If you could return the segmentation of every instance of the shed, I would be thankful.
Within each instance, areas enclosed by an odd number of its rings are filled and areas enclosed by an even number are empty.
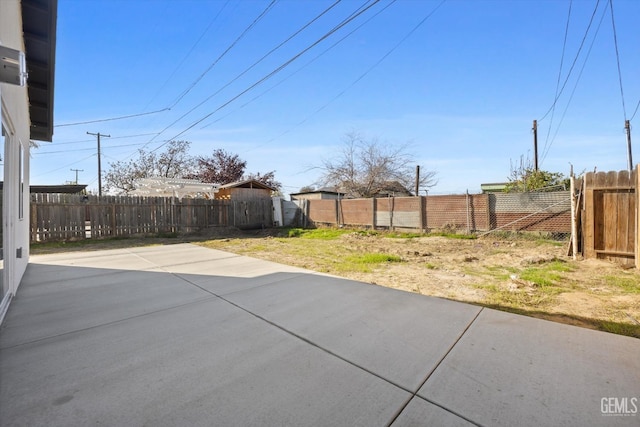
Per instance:
[[[341,192],[325,190],[313,190],[315,191],[310,191],[290,194],[291,199],[292,201],[299,200],[325,200],[344,199],[346,194]]]
[[[271,198],[272,194],[277,190],[265,184],[253,179],[224,184],[220,186],[219,190],[215,197],[216,199],[235,200],[241,200],[267,198]]]

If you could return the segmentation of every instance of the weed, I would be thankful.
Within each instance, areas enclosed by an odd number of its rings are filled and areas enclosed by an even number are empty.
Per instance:
[[[624,335],[633,337],[640,338],[640,326],[636,325],[615,322],[602,320],[603,321],[598,322],[598,328],[603,331],[621,335]]]
[[[561,273],[573,271],[573,267],[563,262],[557,261],[553,261],[553,262],[536,267],[530,267],[522,271],[519,275],[521,279],[528,281],[540,286],[552,286],[563,279],[563,275]]]
[[[178,238],[178,233],[174,232],[160,232],[156,234],[155,237],[160,238]]]
[[[454,239],[468,240],[472,240],[477,239],[477,235],[473,234],[462,234],[458,233],[442,232],[431,232],[427,234],[427,236],[432,237],[444,237]]]
[[[399,256],[390,254],[378,253],[364,253],[366,254],[354,255],[347,257],[347,261],[358,264],[378,264],[383,263],[402,262],[402,258]]]
[[[604,276],[604,280],[607,286],[610,286],[618,288],[628,293],[634,293],[632,294],[640,293],[640,281],[635,277],[606,276]]]
[[[424,237],[424,234],[420,233],[412,232],[402,232],[392,231],[385,234],[385,237],[403,239],[410,239]]]
[[[307,239],[330,240],[336,239],[342,235],[352,232],[351,230],[341,229],[324,228],[320,229],[305,229],[295,228],[289,230],[288,237],[298,237]]]

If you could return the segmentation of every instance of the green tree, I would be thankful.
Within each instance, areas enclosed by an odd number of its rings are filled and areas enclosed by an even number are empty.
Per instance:
[[[505,192],[551,191],[568,190],[568,181],[570,180],[561,173],[542,170],[536,170],[533,166],[530,158],[521,156],[518,164],[514,165],[511,161],[511,170],[509,178],[509,182],[505,188]]]

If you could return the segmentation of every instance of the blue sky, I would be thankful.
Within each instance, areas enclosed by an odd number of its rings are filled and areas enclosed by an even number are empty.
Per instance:
[[[610,10],[608,0],[453,0],[341,1],[303,31],[246,72],[249,67],[333,4],[335,0],[277,0],[254,26],[248,27],[271,4],[270,0],[59,0],[56,68],[54,141],[32,151],[31,184],[59,184],[76,179],[74,169],[80,169],[79,182],[97,190],[97,158],[95,138],[85,132],[111,134],[102,140],[103,172],[113,162],[137,157],[137,149],[160,150],[169,138],[190,140],[192,155],[207,155],[218,147],[237,154],[247,162],[247,172],[275,171],[286,195],[316,182],[321,174],[316,166],[340,151],[346,133],[355,131],[390,145],[408,144],[417,165],[437,172],[438,183],[429,194],[479,192],[481,183],[506,181],[512,160],[533,155],[532,121],[538,120],[539,159],[542,169],[568,174],[571,163],[576,170],[624,170],[628,164],[624,120],[633,118],[630,126],[640,123],[640,112],[633,116],[640,99],[640,0],[612,0],[625,109],[622,100]],[[362,6],[374,3],[369,9],[313,47],[308,48]],[[160,110],[160,112],[118,120],[104,120]],[[634,163],[640,161],[637,141],[633,153]],[[565,86],[551,112],[558,87]],[[103,121],[71,126],[65,125],[96,120]],[[590,31],[586,28],[595,9]]]

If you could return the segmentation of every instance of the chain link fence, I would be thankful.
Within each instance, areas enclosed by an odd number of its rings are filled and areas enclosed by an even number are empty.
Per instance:
[[[549,235],[554,238],[560,239],[569,238],[571,231],[571,204],[569,191],[555,191],[557,192],[501,193],[449,195],[440,195],[416,197],[367,199],[325,200],[310,200],[300,201],[301,218],[306,225],[356,226],[373,228],[421,230],[427,232],[436,231],[463,232],[484,234],[502,232],[534,232]]]

